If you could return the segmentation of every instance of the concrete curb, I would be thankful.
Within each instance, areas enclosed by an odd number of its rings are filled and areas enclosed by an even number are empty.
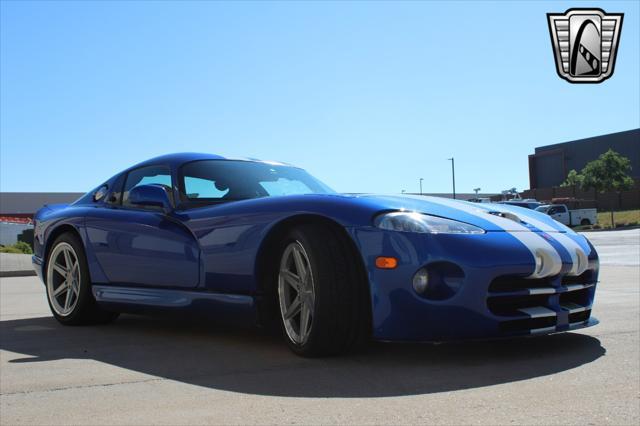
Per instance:
[[[32,263],[32,255],[26,254],[4,253],[0,253],[0,277],[20,277],[37,275]]]
[[[36,272],[33,270],[23,270],[19,271],[0,271],[0,278],[7,277],[19,277],[36,276]]]
[[[593,229],[589,229],[579,230],[575,232],[611,232],[622,231],[626,230],[639,229],[640,227],[640,226],[635,225],[633,226],[625,226],[617,227],[613,229],[609,228]]]

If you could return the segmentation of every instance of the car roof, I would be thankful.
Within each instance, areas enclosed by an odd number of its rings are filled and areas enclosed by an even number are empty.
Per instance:
[[[129,168],[129,170],[141,167],[159,164],[164,164],[175,167],[187,162],[201,160],[229,160],[253,162],[257,162],[269,164],[291,166],[285,163],[272,161],[265,161],[253,158],[230,158],[214,154],[202,153],[185,152],[183,153],[176,153],[163,155],[152,158],[139,163]]]

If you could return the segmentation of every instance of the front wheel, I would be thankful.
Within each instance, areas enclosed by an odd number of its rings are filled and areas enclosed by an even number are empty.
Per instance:
[[[91,291],[91,285],[87,263],[81,241],[74,234],[66,233],[58,237],[54,242],[47,258],[46,277],[46,285],[47,297],[52,314],[61,323],[67,325],[76,325],[102,323],[110,322],[117,317],[117,313],[105,311],[98,306]]]
[[[302,225],[290,231],[283,243],[279,264],[277,280],[277,296],[283,333],[291,349],[296,353],[303,356],[319,356],[336,354],[348,351],[358,344],[365,342],[369,332],[369,300],[366,282],[361,266],[352,247],[340,232],[327,226],[313,225]]]

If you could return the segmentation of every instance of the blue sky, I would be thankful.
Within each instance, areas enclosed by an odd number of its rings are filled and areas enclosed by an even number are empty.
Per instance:
[[[162,153],[194,151],[286,161],[303,167],[337,190],[348,192],[383,192],[418,191],[418,178],[424,177],[424,192],[450,192],[450,156],[456,159],[457,191],[466,193],[479,186],[485,191],[528,187],[527,156],[538,146],[640,127],[640,2],[410,2],[406,3],[268,2],[1,2],[0,56],[0,191],[84,191],[129,165]],[[615,75],[600,85],[571,85],[556,75],[545,14],[581,6],[602,7],[606,12],[625,12]]]

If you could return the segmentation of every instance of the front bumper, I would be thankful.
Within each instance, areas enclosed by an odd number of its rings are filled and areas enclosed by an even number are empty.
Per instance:
[[[367,227],[348,230],[361,251],[368,274],[371,297],[373,336],[376,340],[435,341],[496,338],[537,334],[548,334],[586,327],[598,324],[591,314],[599,268],[597,254],[591,245],[580,235],[568,235],[588,254],[589,266],[580,276],[567,275],[572,268],[571,256],[559,249],[563,263],[560,273],[551,277],[535,279],[524,279],[536,269],[535,260],[529,249],[507,232],[490,232],[480,235],[423,234],[394,232]],[[428,299],[414,291],[412,285],[413,276],[420,268],[444,262],[456,265],[464,272],[462,283],[454,294],[447,298],[438,300]],[[374,259],[379,256],[392,256],[398,258],[398,267],[392,270],[376,269]]]

